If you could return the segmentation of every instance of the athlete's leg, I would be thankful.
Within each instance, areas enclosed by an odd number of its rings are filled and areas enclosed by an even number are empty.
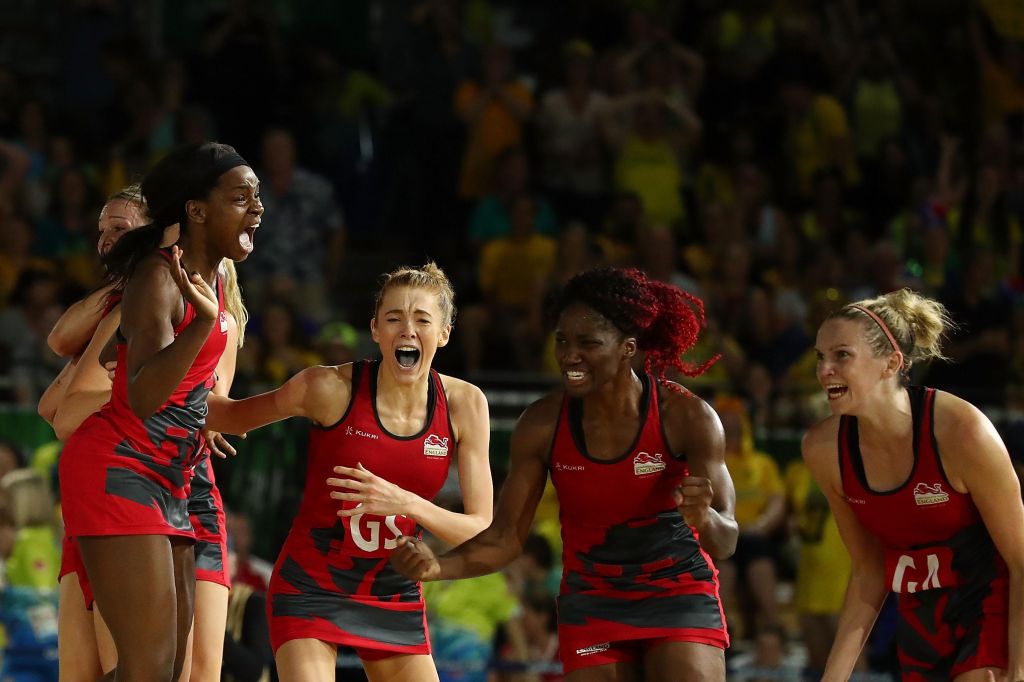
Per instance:
[[[99,658],[101,667],[104,673],[108,673],[114,669],[117,663],[117,651],[111,634],[109,628],[103,618],[98,606],[94,602],[92,616]]]
[[[369,682],[437,682],[439,678],[432,657],[428,655],[399,655],[375,660],[362,660],[365,673]]]
[[[668,641],[655,645],[648,649],[644,657],[645,682],[674,682],[685,679],[689,682],[724,682],[726,678],[726,670],[724,650],[711,645],[689,642]]]
[[[565,675],[565,682],[641,682],[642,678],[636,662],[626,661],[579,669]]]
[[[194,619],[192,652],[191,659],[192,665],[190,682],[220,682],[229,595],[229,588],[217,583],[201,580],[196,582],[195,614]]]
[[[288,641],[278,648],[275,659],[280,682],[334,682],[336,678],[337,648],[333,645],[316,639],[304,638]]]
[[[133,536],[102,536],[77,538],[82,556],[96,599],[116,645],[118,663],[115,671],[104,676],[105,680],[117,680],[121,682],[170,682],[173,678],[176,646],[178,600],[176,596],[175,563],[169,538],[162,535],[137,535]]]
[[[191,657],[187,655],[192,631],[196,588],[194,543],[191,539],[182,537],[170,537],[173,562],[174,581],[176,600],[176,644],[172,679],[187,679],[191,669]]]
[[[93,616],[86,606],[77,573],[72,572],[65,575],[59,582],[58,641],[59,682],[92,682],[100,677],[102,672],[96,637],[93,627]]]
[[[177,682],[189,682],[192,674],[193,666],[193,647],[195,631],[194,618],[193,619],[193,625],[188,634],[184,656],[184,659],[181,670],[176,678]]]

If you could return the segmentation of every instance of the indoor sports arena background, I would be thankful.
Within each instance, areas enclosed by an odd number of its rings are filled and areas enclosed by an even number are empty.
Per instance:
[[[55,496],[59,441],[36,413],[38,398],[65,363],[46,346],[49,329],[67,306],[99,284],[95,226],[102,201],[179,143],[210,138],[234,145],[260,175],[265,213],[253,256],[238,267],[250,320],[231,394],[244,397],[277,386],[306,365],[343,363],[375,352],[367,330],[379,275],[400,264],[435,259],[455,282],[459,312],[450,344],[437,355],[437,368],[481,385],[489,400],[492,423],[491,460],[497,485],[506,466],[509,431],[521,410],[557,382],[545,302],[574,273],[596,264],[633,265],[704,299],[709,323],[690,360],[722,357],[705,376],[682,382],[717,408],[728,431],[740,524],[768,536],[773,551],[760,563],[758,589],[742,578],[724,595],[734,644],[728,656],[730,679],[795,679],[808,656],[804,606],[794,602],[802,546],[819,544],[828,518],[799,463],[799,437],[828,408],[815,376],[813,333],[826,314],[842,303],[908,286],[944,301],[960,325],[947,346],[952,361],[918,369],[913,379],[955,392],[989,414],[1018,463],[1024,455],[1024,278],[1024,6],[1013,0],[349,0],[0,0],[0,475],[24,467],[40,471]],[[555,502],[546,499],[538,515],[531,551],[493,581],[430,585],[426,594],[437,662],[445,680],[558,681],[552,613],[560,549]],[[301,494],[307,424],[294,420],[254,431],[216,471],[227,505],[240,582],[262,590]],[[0,609],[6,650],[53,660],[60,501],[27,523],[0,478],[0,555],[7,565]],[[886,679],[895,666],[890,613],[884,610],[861,664],[862,679]],[[506,644],[511,622],[529,637],[527,661]],[[837,610],[845,584],[840,574],[816,609]],[[342,657],[337,679],[361,679],[354,657]],[[457,483],[441,494],[457,505]]]

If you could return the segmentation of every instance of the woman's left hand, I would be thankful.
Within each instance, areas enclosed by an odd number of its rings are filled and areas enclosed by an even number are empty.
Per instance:
[[[360,463],[357,468],[338,466],[334,467],[334,472],[344,478],[327,478],[327,485],[344,490],[330,492],[331,499],[354,502],[353,508],[343,509],[337,512],[340,517],[348,517],[360,514],[370,514],[383,516],[403,514],[408,515],[409,507],[416,498],[414,494],[372,473]]]
[[[203,429],[202,434],[211,453],[219,458],[226,459],[228,455],[234,456],[237,454],[235,449],[220,432],[214,431],[210,429]],[[240,437],[244,438],[245,434]]]

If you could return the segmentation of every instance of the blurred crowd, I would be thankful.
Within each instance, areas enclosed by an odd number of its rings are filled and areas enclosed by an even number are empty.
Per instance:
[[[551,294],[578,271],[597,264],[636,266],[703,299],[708,327],[690,360],[722,356],[706,375],[684,383],[717,406],[729,437],[729,465],[737,487],[742,550],[723,569],[723,587],[736,641],[749,643],[757,666],[784,665],[794,637],[815,666],[822,652],[820,619],[838,610],[843,581],[801,593],[799,572],[833,554],[825,505],[794,454],[795,438],[826,409],[815,375],[814,331],[827,314],[842,303],[908,286],[942,300],[959,326],[946,345],[951,361],[915,370],[915,381],[954,391],[990,413],[1018,458],[1024,445],[1018,419],[1024,404],[1024,278],[1024,7],[1012,0],[390,0],[60,1],[0,0],[0,401],[28,412],[65,362],[47,347],[48,332],[65,307],[100,283],[96,223],[105,196],[140,178],[151,163],[179,143],[212,138],[234,145],[260,174],[265,214],[252,257],[237,270],[252,318],[233,391],[240,396],[275,387],[306,365],[344,363],[373,351],[367,332],[376,277],[402,262],[438,261],[456,283],[459,311],[450,347],[438,355],[439,369],[477,381],[556,381],[546,306]],[[449,679],[484,679],[473,664],[498,659],[552,662],[558,545],[557,511],[541,512],[532,548],[509,573],[429,588],[438,656],[466,664]],[[7,585],[21,585],[23,572],[56,571],[52,514],[26,512],[10,492],[30,479],[50,484],[54,447],[22,453],[16,433],[0,433],[15,446],[0,449],[5,476],[0,552],[7,558]],[[291,472],[267,485],[278,499],[295,501],[301,476]],[[491,673],[514,682],[561,679],[542,672]],[[864,669],[889,665],[885,634]],[[242,565],[259,593],[259,571],[249,566],[252,538],[244,543]],[[47,572],[28,580],[41,589],[57,585]],[[228,504],[254,506],[226,485]],[[494,452],[497,477],[506,454]]]

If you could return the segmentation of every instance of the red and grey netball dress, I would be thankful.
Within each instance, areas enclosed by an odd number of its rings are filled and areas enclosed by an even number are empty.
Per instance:
[[[880,539],[885,549],[886,580],[891,590],[897,593],[899,617],[897,639],[903,680],[949,680],[968,670],[986,667],[1005,668],[1008,662],[1008,613],[1009,598],[1007,570],[970,496],[955,491],[945,476],[933,431],[935,389],[910,387],[914,432],[914,463],[910,476],[900,487],[882,492],[869,489],[859,446],[857,418],[846,416],[841,417],[838,444],[843,491],[849,505],[866,530]]]
[[[348,518],[337,517],[338,502],[330,498],[331,489],[325,483],[337,465],[356,467],[360,464],[375,474],[430,501],[443,486],[456,445],[443,385],[436,371],[430,370],[426,424],[418,434],[404,438],[390,434],[381,424],[376,409],[378,362],[353,363],[351,401],[343,417],[331,427],[311,429],[307,475],[302,504],[274,568],[267,600],[273,651],[292,639],[310,638],[355,648],[361,659],[373,660],[399,654],[430,654],[421,586],[396,572],[388,561],[399,535],[416,536],[422,534],[414,520],[401,516],[356,515]]]
[[[208,447],[203,447],[203,453],[194,467],[187,504],[187,511],[196,538],[195,553],[195,564],[196,580],[215,583],[230,588],[231,584],[227,562],[227,535],[223,502],[216,481]]]
[[[59,461],[62,507],[67,532],[71,537],[155,534],[195,537],[187,512],[186,501],[189,491],[192,465],[205,446],[201,434],[207,412],[206,398],[215,383],[215,368],[226,346],[227,328],[221,283],[218,277],[219,315],[206,341],[180,384],[156,412],[142,421],[129,408],[127,392],[126,347],[119,335],[118,358],[110,400],[100,411],[89,416],[65,444]],[[186,301],[183,319],[173,332],[177,335],[197,317],[194,307]],[[161,254],[170,261],[169,252],[161,250]]]
[[[648,375],[642,375],[641,428],[630,448],[615,459],[603,460],[589,456],[582,427],[582,401],[565,396],[549,461],[550,476],[558,494],[563,545],[563,575],[558,602],[558,631],[561,659],[566,673],[582,668],[637,659],[647,647],[666,641],[696,642],[726,648],[729,642],[714,563],[700,546],[695,531],[684,522],[673,500],[673,491],[689,473],[685,459],[673,455],[664,432],[656,381]]]
[[[195,554],[195,564],[196,580],[215,583],[230,588],[231,584],[227,563],[227,536],[222,498],[216,484],[209,455],[206,451],[194,468],[187,505],[190,522],[196,537]],[[75,538],[66,533],[63,539],[61,564],[58,582],[69,573],[77,573],[86,608],[92,610],[94,597]]]
[[[87,608],[91,609],[94,601],[93,595],[76,541],[65,531],[62,541],[61,563],[58,576],[58,584],[68,574],[75,573],[78,577],[80,586]],[[110,294],[107,298],[101,318],[102,320],[119,305],[122,299],[121,292]]]

